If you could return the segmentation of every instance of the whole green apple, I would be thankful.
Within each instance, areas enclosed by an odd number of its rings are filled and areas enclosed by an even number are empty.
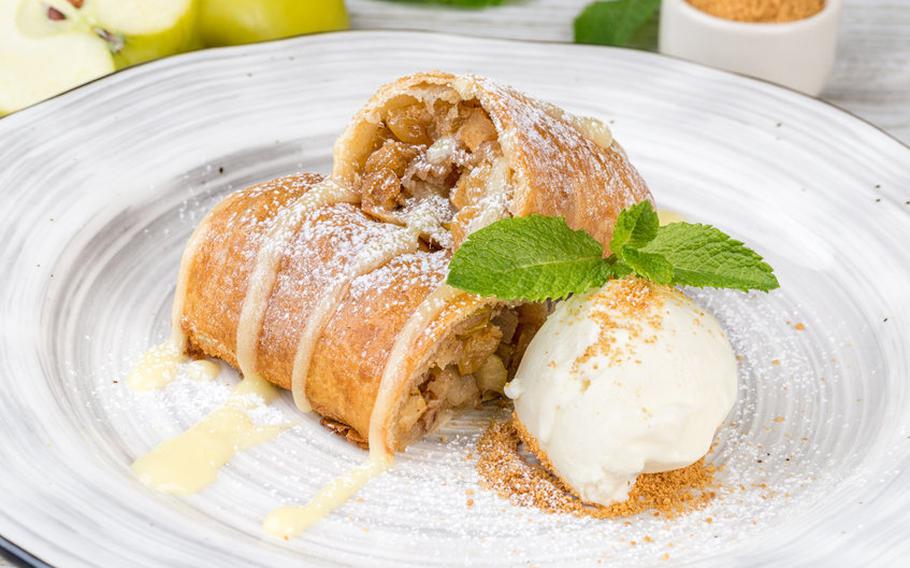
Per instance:
[[[199,15],[198,26],[202,41],[209,46],[236,45],[316,32],[347,29],[348,19],[343,0],[199,0]]]

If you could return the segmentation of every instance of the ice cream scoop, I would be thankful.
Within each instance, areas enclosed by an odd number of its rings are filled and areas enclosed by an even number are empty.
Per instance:
[[[678,290],[633,278],[611,280],[599,290],[575,296],[561,303],[532,340],[513,381],[506,386],[506,394],[513,399],[519,428],[526,443],[542,462],[584,501],[606,505],[625,500],[638,475],[676,469],[692,464],[708,452],[716,431],[736,401],[737,371],[735,353],[716,319]]]

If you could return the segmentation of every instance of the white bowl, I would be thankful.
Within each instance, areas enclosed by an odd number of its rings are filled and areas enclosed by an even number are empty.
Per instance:
[[[666,54],[771,81],[814,96],[822,90],[833,66],[835,58],[838,23],[843,0],[827,0],[822,10],[809,18],[783,23],[762,23],[740,22],[717,17],[695,8],[685,0],[664,0],[662,4],[660,26],[660,51]]]

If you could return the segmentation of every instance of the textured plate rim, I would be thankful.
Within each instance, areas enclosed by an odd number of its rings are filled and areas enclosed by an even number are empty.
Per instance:
[[[136,64],[93,79],[1,117],[0,120],[28,112],[58,98],[65,97],[90,85],[130,71],[167,61],[181,62],[196,57],[204,58],[206,54],[233,50],[242,51],[265,45],[295,42],[325,36],[356,34],[369,34],[418,35],[450,37],[463,39],[518,44],[527,44],[571,46],[641,54],[673,61],[682,65],[688,65],[712,72],[735,77],[776,88],[816,102],[841,112],[874,129],[910,151],[910,142],[905,142],[880,126],[846,108],[817,96],[807,94],[788,86],[765,79],[748,75],[740,72],[716,68],[705,64],[662,52],[627,47],[546,40],[484,37],[461,33],[426,31],[403,28],[384,28],[382,29],[353,29],[333,31],[316,32],[294,37],[263,40],[241,45],[231,46],[209,47]]]
[[[910,144],[904,142],[879,126],[836,104],[769,81],[734,72],[718,69],[677,57],[655,52],[619,47],[570,43],[551,40],[532,40],[505,38],[485,38],[466,34],[396,29],[377,30],[350,30],[310,34],[303,36],[258,42],[245,45],[203,49],[144,63],[116,71],[4,116],[7,120],[0,120],[0,135],[4,130],[4,125],[20,124],[59,99],[66,99],[94,84],[117,80],[129,81],[142,75],[157,72],[157,67],[202,64],[209,58],[229,56],[236,58],[265,46],[274,44],[317,41],[320,37],[351,35],[448,37],[464,40],[474,40],[490,43],[510,44],[515,46],[528,45],[551,45],[570,50],[606,49],[614,52],[633,53],[646,58],[650,57],[671,61],[674,66],[700,69],[707,73],[733,78],[745,85],[766,85],[772,89],[797,95],[804,100],[813,101],[835,112],[850,118],[854,124],[869,127],[879,135],[895,143],[897,147],[910,151]],[[29,566],[52,566],[30,551],[0,534],[0,554],[14,562]]]

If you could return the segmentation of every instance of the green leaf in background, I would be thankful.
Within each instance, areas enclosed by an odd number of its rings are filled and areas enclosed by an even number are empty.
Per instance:
[[[561,217],[528,216],[530,217],[503,219],[470,235],[457,251],[451,262],[447,283],[466,291],[505,300],[542,301],[546,299],[557,299],[603,285],[613,274],[612,266],[604,261],[602,247],[591,235],[582,230],[572,231]]]
[[[755,252],[718,229],[708,225],[683,223],[673,223],[660,228],[655,238],[638,252],[662,256],[672,266],[673,272],[672,284],[737,289],[745,291],[752,289],[768,291],[779,287],[779,283],[770,266]]]
[[[653,49],[656,45],[656,33],[660,0],[601,0],[588,5],[574,21],[575,42],[579,43],[634,47]]]

